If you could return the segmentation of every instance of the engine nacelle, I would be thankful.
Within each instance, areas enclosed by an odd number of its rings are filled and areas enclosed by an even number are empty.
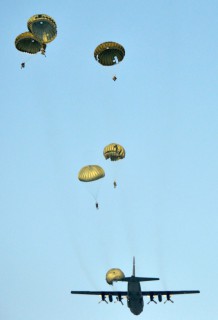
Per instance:
[[[156,305],[157,303],[154,299],[154,295],[152,294],[150,294],[150,300],[147,304],[151,303],[149,302],[154,302]]]
[[[113,302],[113,297],[110,293],[108,297],[108,298],[110,302]]]
[[[171,301],[169,302],[173,303],[175,302],[171,300],[171,295],[169,294],[167,294],[166,298],[167,298],[165,302],[164,303],[166,303],[167,301]]]
[[[162,295],[160,294],[158,294],[158,301],[161,302],[162,302]]]
[[[122,300],[124,299],[122,297],[119,293],[118,295],[116,298],[119,303],[120,301],[123,306],[123,304]]]
[[[106,298],[105,294],[101,294],[101,299],[102,299],[99,303],[103,301],[106,303],[108,303],[106,299]]]

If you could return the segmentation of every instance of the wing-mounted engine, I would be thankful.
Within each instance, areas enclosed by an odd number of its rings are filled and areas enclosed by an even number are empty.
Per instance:
[[[105,294],[101,294],[101,299],[98,303],[104,302],[108,304],[108,301],[106,299],[106,295]]]
[[[109,302],[113,302],[113,298],[112,294],[109,294],[108,296]]]
[[[151,293],[149,294],[150,300],[147,304],[150,304],[150,302],[154,302],[156,304],[158,303],[153,299],[156,297],[157,297],[159,302],[162,302],[163,298],[162,294],[156,294],[158,295]],[[166,303],[167,301],[171,301],[169,302],[173,303],[175,302],[171,300],[171,296],[168,292],[166,295],[165,294],[163,295],[166,296],[166,300],[163,302]]]
[[[167,301],[171,301],[169,302],[173,303],[175,302],[171,300],[171,296],[172,295],[168,294],[166,296],[166,302],[165,300],[164,305]]]
[[[123,299],[121,295],[119,293],[116,298],[118,300],[114,302],[120,302],[123,306],[123,300],[122,302]]]
[[[154,295],[152,294],[150,294],[150,301],[146,304],[150,304],[150,302],[154,302],[156,305],[157,303],[154,299]]]

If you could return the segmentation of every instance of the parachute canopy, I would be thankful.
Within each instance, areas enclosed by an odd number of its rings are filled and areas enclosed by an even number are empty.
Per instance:
[[[28,20],[27,25],[29,30],[35,37],[39,41],[43,43],[48,43],[54,40],[57,35],[57,29],[56,22],[49,16],[45,14],[37,14],[33,16]]]
[[[46,45],[41,43],[36,39],[32,33],[28,32],[24,32],[16,37],[15,42],[15,46],[19,51],[24,52],[31,54],[35,54],[39,52],[43,49],[44,50],[46,46]]]
[[[97,61],[101,64],[105,66],[111,66],[118,63],[122,61],[125,55],[125,50],[123,46],[115,42],[105,42],[97,46],[97,47],[94,52],[94,56]]]
[[[85,182],[89,182],[97,180],[103,178],[105,175],[104,169],[97,165],[89,165],[84,167],[79,171],[78,175],[78,179],[81,181]]]
[[[125,158],[125,149],[120,145],[115,143],[111,143],[104,148],[103,153],[106,160],[110,158],[111,160],[112,161],[116,161]]]
[[[122,280],[125,276],[122,270],[121,270],[117,268],[113,268],[109,270],[106,274],[106,280],[108,284],[112,285],[113,283],[113,281],[118,281]]]

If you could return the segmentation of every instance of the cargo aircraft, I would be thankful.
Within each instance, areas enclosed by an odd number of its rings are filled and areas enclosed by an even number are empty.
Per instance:
[[[144,305],[143,296],[146,296],[150,298],[150,300],[147,304],[151,302],[158,303],[154,300],[157,296],[158,301],[162,303],[162,297],[166,297],[165,304],[167,301],[174,302],[170,299],[173,295],[186,294],[196,294],[201,292],[197,290],[165,291],[141,291],[140,282],[145,281],[150,281],[159,280],[159,278],[143,277],[135,277],[135,258],[133,258],[133,273],[131,277],[125,277],[120,281],[124,281],[128,283],[127,291],[71,291],[71,294],[94,295],[98,295],[101,297],[101,301],[99,303],[103,301],[107,303],[109,302],[106,299],[107,297],[110,303],[113,301],[113,296],[115,296],[117,301],[121,302],[123,305],[123,297],[127,297],[127,305],[132,313],[135,315],[139,315],[143,310]]]

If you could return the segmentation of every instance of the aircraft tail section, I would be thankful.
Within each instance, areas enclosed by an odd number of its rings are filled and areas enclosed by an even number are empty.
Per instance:
[[[148,281],[152,281],[159,280],[159,278],[147,277],[135,277],[135,280],[136,278],[139,282]]]
[[[134,281],[142,282],[145,281],[152,281],[159,280],[159,278],[147,277],[136,277],[135,274],[135,257],[133,257],[133,269],[132,276],[130,277],[125,277],[122,279],[118,281],[122,281],[127,282]]]
[[[159,278],[143,277],[137,277],[131,276],[133,277],[126,277],[121,280],[117,280],[119,281],[123,281],[125,282],[136,281],[140,282],[147,281],[152,281],[159,280]]]

